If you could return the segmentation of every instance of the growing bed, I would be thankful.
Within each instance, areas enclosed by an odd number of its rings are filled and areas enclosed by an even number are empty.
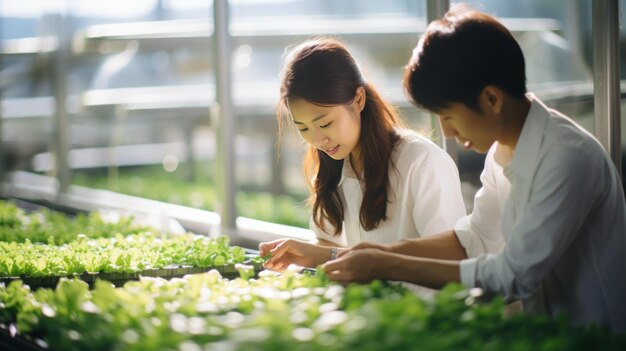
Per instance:
[[[333,283],[320,271],[278,274],[261,270],[261,259],[241,248],[230,246],[227,237],[212,238],[190,234],[171,236],[136,226],[131,219],[109,224],[96,214],[79,214],[68,216],[43,209],[26,212],[9,203],[0,201],[0,240],[0,295],[0,350],[179,350],[186,351],[209,350],[554,350],[626,350],[626,336],[601,327],[576,327],[564,316],[557,319],[523,314],[505,315],[505,301],[500,297],[482,301],[480,291],[452,284],[432,296],[417,295],[396,283],[375,281],[366,285],[353,284],[345,287]]]

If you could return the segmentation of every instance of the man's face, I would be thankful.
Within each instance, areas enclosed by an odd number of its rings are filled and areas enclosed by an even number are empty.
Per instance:
[[[467,150],[471,149],[480,153],[486,153],[495,141],[500,129],[500,124],[498,118],[492,114],[481,112],[485,110],[477,111],[471,109],[462,103],[452,103],[447,107],[436,111],[443,131],[446,138],[455,138],[459,144],[463,145]]]

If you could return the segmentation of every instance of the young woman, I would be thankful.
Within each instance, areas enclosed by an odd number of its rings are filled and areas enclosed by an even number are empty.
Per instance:
[[[305,159],[305,172],[311,191],[312,214],[311,227],[317,238],[316,244],[284,239],[260,244],[260,255],[272,254],[272,258],[264,266],[269,269],[282,270],[293,264],[308,267],[314,267],[334,258],[339,247],[352,246],[364,241],[379,243],[390,243],[405,239],[415,238],[451,229],[457,220],[466,214],[461,193],[458,171],[450,157],[434,143],[413,131],[402,128],[396,112],[363,77],[355,60],[343,44],[331,38],[319,38],[305,42],[293,49],[287,58],[282,76],[277,114],[280,132],[284,131],[286,125],[294,125],[308,145],[308,152]]]

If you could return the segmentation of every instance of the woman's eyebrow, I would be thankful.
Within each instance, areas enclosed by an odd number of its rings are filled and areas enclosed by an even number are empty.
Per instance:
[[[326,113],[322,113],[322,114],[314,118],[311,122],[315,122],[324,117],[328,114]],[[302,122],[296,121],[294,118],[293,121],[296,124],[305,124]]]

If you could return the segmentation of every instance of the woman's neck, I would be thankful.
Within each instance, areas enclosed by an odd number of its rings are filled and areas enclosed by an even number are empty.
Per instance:
[[[361,176],[363,172],[363,164],[360,152],[355,146],[355,148],[349,155],[348,159],[357,179],[361,180]]]

